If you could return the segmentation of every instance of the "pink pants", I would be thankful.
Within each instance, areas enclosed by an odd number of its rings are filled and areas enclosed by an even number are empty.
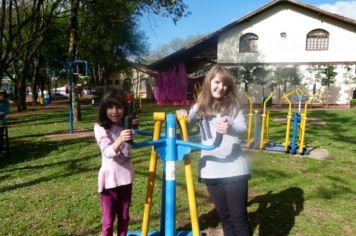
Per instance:
[[[113,236],[113,227],[116,215],[118,220],[117,227],[117,236],[126,236],[128,228],[129,218],[129,208],[131,200],[132,190],[132,184],[121,186],[111,189],[104,189],[104,191],[100,193],[101,206],[103,215],[102,220],[102,236]]]

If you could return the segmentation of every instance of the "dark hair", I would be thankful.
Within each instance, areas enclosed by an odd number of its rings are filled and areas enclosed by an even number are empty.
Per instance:
[[[4,96],[2,97],[7,98],[7,94],[6,90],[2,89],[0,89],[0,96]]]
[[[123,125],[124,120],[124,116],[127,115],[127,111],[126,99],[125,95],[122,91],[118,89],[111,88],[107,90],[106,90],[102,96],[100,100],[99,107],[99,112],[98,121],[99,125],[105,128],[105,129],[109,129],[112,125],[112,124],[111,120],[107,117],[107,113],[106,113],[108,108],[115,106],[122,108],[124,108],[124,115],[121,121]]]

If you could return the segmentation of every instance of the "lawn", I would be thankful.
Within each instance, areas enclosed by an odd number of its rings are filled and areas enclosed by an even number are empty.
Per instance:
[[[40,109],[36,111],[10,117],[10,156],[0,155],[0,235],[99,235],[101,224],[100,219],[101,215],[97,190],[97,174],[101,163],[100,152],[93,138],[82,138],[60,141],[46,139],[45,135],[66,131],[69,127],[67,107],[58,109]],[[275,154],[259,151],[250,153],[252,177],[249,186],[249,216],[255,235],[356,235],[355,211],[356,207],[356,177],[355,173],[356,155],[356,109],[330,109],[328,110],[310,110],[309,116],[323,120],[327,125],[308,125],[306,139],[309,146],[328,149],[334,160],[321,161],[284,154]],[[133,162],[136,173],[131,210],[130,231],[140,231],[149,164],[150,148],[134,149]],[[201,229],[221,228],[204,185],[196,181],[197,197]],[[183,163],[179,163],[177,171],[177,229],[190,229],[189,210],[187,200]],[[150,230],[159,230],[162,163],[159,160],[152,210]],[[152,104],[144,104],[140,117],[142,130],[153,130],[152,116],[154,111],[174,112],[174,107],[159,107]],[[74,124],[75,129],[92,129],[98,107],[86,106],[82,108],[82,121]],[[282,141],[285,125],[273,121],[273,117],[285,116],[285,111],[271,112],[270,138]],[[196,180],[198,153],[192,154],[195,178]]]

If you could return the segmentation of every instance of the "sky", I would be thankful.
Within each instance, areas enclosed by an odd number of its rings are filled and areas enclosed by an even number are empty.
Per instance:
[[[177,38],[184,39],[188,38],[189,36],[206,35],[216,31],[228,24],[236,20],[269,3],[272,0],[184,0],[191,13],[190,15],[178,21],[175,26],[171,19],[158,17],[152,14],[145,14],[141,19],[140,24],[140,28],[146,35],[148,44],[151,52],[155,50]],[[335,0],[302,0],[301,2],[316,6],[322,9],[347,17],[351,18],[356,20],[356,0],[345,0],[341,1]]]

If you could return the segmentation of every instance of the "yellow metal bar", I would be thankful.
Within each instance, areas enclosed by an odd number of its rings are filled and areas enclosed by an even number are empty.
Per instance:
[[[311,96],[307,102],[306,103],[304,109],[304,113],[301,114],[300,134],[299,137],[299,153],[303,153],[305,145],[305,135],[307,119],[307,110],[309,103],[313,100],[315,96]]]
[[[273,92],[271,92],[268,98],[264,101],[263,108],[262,121],[261,126],[261,130],[260,145],[260,149],[263,149],[265,145],[264,146],[265,142],[265,130],[266,114],[266,105],[267,103],[271,98],[273,94]]]
[[[253,109],[252,100],[250,96],[249,96],[247,92],[245,92],[245,95],[248,101],[249,105],[248,121],[248,125],[247,140],[247,147],[251,147],[252,141],[253,143],[251,135],[252,131],[252,123]]]
[[[267,111],[266,118],[266,128],[265,129],[267,130],[265,131],[266,133],[265,141],[266,139],[268,143],[269,137],[269,123],[270,113],[271,112]]]
[[[300,154],[303,154],[304,150],[304,146],[305,146],[304,142],[305,138],[305,133],[307,117],[305,113],[301,114],[301,119],[300,134],[299,151]]]
[[[303,96],[305,94],[303,90],[299,88],[296,88],[295,91],[298,96]]]
[[[193,175],[192,168],[191,159],[189,155],[187,155],[184,159],[185,172],[187,189],[188,195],[188,199],[190,211],[191,223],[192,228],[193,236],[199,236],[200,234],[200,230],[198,216],[198,212],[196,204],[195,187],[194,188]],[[184,116],[177,116],[177,118],[181,128],[182,137],[184,141],[188,141],[188,129],[187,125],[188,121],[188,117]]]
[[[313,100],[315,96],[312,96],[312,98],[311,96],[305,105],[304,110],[304,114],[307,114],[307,110],[309,103]]]
[[[153,147],[152,146],[150,161],[148,179],[147,186],[146,201],[145,199],[144,211],[142,227],[142,234],[143,236],[147,236],[148,234],[148,228],[150,220],[150,215],[152,203],[152,198],[155,179],[156,170],[157,164],[157,153],[155,152]],[[157,140],[161,137],[160,136],[162,125],[165,119],[165,113],[159,112],[155,112],[153,116],[154,116],[154,127],[153,140]]]
[[[288,109],[287,122],[286,133],[285,137],[284,148],[285,152],[288,152],[289,147],[290,143],[290,131],[292,115],[292,105],[290,100],[289,97],[291,95],[295,92],[293,91],[291,91],[291,92],[283,94],[283,98],[288,102]]]

